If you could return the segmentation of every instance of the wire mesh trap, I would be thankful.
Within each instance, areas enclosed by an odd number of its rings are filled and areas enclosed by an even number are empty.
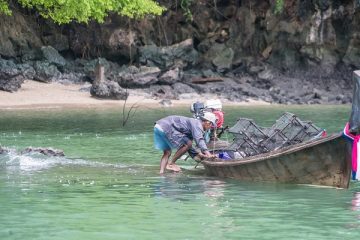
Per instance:
[[[311,121],[303,121],[293,114],[286,112],[269,128],[258,126],[252,119],[242,118],[238,119],[235,125],[228,130],[234,137],[233,141],[227,149],[221,150],[217,152],[226,152],[230,159],[238,159],[272,151],[288,146],[296,144],[318,138],[322,136],[324,132],[324,130],[316,126]]]

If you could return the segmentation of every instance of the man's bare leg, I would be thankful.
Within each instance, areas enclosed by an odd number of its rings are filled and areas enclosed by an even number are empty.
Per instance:
[[[190,141],[188,141],[187,144],[184,145],[180,148],[177,151],[173,156],[170,162],[167,164],[166,169],[171,170],[177,172],[181,171],[180,167],[174,163],[179,159],[179,158],[189,150],[192,145],[192,142]]]
[[[164,150],[163,153],[163,155],[161,159],[160,166],[160,174],[163,174],[166,166],[167,166],[168,162],[168,160],[171,154],[171,150]]]

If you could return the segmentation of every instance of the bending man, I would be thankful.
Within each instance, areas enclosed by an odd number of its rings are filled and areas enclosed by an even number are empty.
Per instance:
[[[165,168],[174,171],[180,171],[180,167],[175,164],[178,159],[192,146],[192,140],[194,140],[197,146],[206,157],[214,157],[208,150],[203,135],[205,130],[206,131],[216,124],[216,118],[214,114],[207,111],[200,119],[197,119],[180,116],[169,116],[157,121],[154,128],[154,136],[155,148],[164,152],[160,163],[160,174],[164,173]],[[169,160],[171,153],[171,149],[178,149],[170,161]]]

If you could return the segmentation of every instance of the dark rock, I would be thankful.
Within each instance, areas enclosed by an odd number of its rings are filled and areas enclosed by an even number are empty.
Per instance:
[[[337,95],[335,99],[338,101],[342,101],[340,100],[344,99],[344,95],[340,94],[341,95]]]
[[[82,60],[78,59],[77,63],[78,63],[83,66],[83,70],[85,74],[89,76],[92,80],[95,80],[95,70],[97,65],[99,64],[105,68],[105,73],[107,73],[111,71],[111,63],[107,60],[104,58],[98,58],[90,61]]]
[[[307,103],[312,105],[315,104],[320,104],[321,103],[320,100],[316,99],[312,100]]]
[[[5,148],[0,146],[0,154],[4,154],[9,152],[9,149]]]
[[[192,83],[192,79],[195,79],[202,78],[203,74],[203,72],[202,70],[194,69],[190,69],[188,70],[184,72],[183,71],[182,81],[180,82],[185,83],[190,85]]]
[[[173,105],[171,101],[171,100],[168,99],[164,99],[160,101],[159,104],[165,107],[171,107]]]
[[[128,93],[125,89],[121,88],[117,82],[109,81],[105,81],[99,83],[93,84],[90,90],[90,94],[94,97],[102,99],[109,99],[122,100],[126,100],[129,94]]]
[[[57,67],[53,65],[48,62],[40,61],[36,61],[34,64],[34,68],[36,72],[36,76],[35,74],[34,79],[35,80],[43,82],[49,82],[54,81],[60,77],[62,75],[61,74],[57,68]]]
[[[125,27],[117,27],[116,29],[112,29],[103,37],[108,41],[104,42],[104,46],[107,47],[114,56],[119,55],[126,57],[129,59],[134,59],[137,52],[137,48],[136,44],[138,37],[136,32],[131,29],[129,29]]]
[[[124,67],[120,67],[117,63],[106,60],[108,59],[102,58],[95,58],[97,59],[89,60],[81,59],[77,59],[74,61],[69,62],[64,68],[64,72],[69,73],[76,72],[77,74],[75,75],[81,75],[82,77],[82,81],[87,81],[91,82],[95,81],[96,77],[96,66],[99,65],[104,68],[104,74],[105,80],[114,81],[120,83],[120,79],[119,74],[126,68]]]
[[[227,71],[231,69],[232,63],[234,57],[234,53],[233,49],[226,47],[217,52],[215,57],[212,60],[213,65],[214,65],[218,72],[223,72]]]
[[[140,48],[139,53],[139,57],[140,63],[151,67],[156,66],[163,70],[167,70],[173,67],[177,67],[181,69],[190,66],[194,66],[198,61],[198,53],[193,47],[193,42],[191,39],[187,39],[187,40],[171,46],[165,47],[158,47],[154,45],[145,46]]]
[[[206,53],[210,49],[212,44],[209,39],[206,39],[202,41],[197,47],[198,51],[202,53]]]
[[[23,64],[18,64],[17,66],[22,75],[27,80],[33,80],[36,74],[36,72],[32,65],[28,64],[29,63],[25,63]]]
[[[122,64],[128,63],[130,59],[135,59],[135,56],[140,40],[137,32],[132,29],[128,28],[128,19],[112,14],[112,17],[109,17],[107,22],[103,24],[97,23],[96,21],[92,21],[87,24],[77,24],[75,23],[71,24],[68,36],[71,51],[74,52],[77,57],[88,58],[93,58],[101,56],[108,59],[118,61]]]
[[[263,71],[265,71],[265,66],[262,64],[254,64],[256,63],[252,64],[248,67],[248,72],[252,74],[258,74]]]
[[[156,99],[178,99],[178,95],[171,86],[163,85],[153,85],[148,89],[147,90],[151,95],[153,97]]]
[[[39,37],[38,32],[35,26],[36,18],[27,14],[22,14],[18,9],[12,8],[12,15],[8,16],[4,14],[0,14],[0,56],[12,57],[16,57],[21,55],[29,51],[34,48],[41,47],[42,43]]]
[[[321,66],[322,76],[324,77],[326,76],[331,77],[335,70],[336,70],[336,66],[337,66],[340,60],[340,58],[338,54],[330,50],[326,49],[324,49],[323,52],[323,57],[321,62]]]
[[[204,74],[201,74],[205,77],[220,77],[220,76],[219,74],[214,72],[210,69],[205,69],[207,70],[203,70],[202,73]]]
[[[28,147],[22,151],[22,154],[29,153],[40,153],[44,155],[49,156],[58,157],[65,156],[63,150],[56,149],[50,148],[38,148]]]
[[[15,64],[13,61],[9,60],[0,59],[0,90],[8,91],[10,92],[14,92],[18,90],[21,86],[25,79],[32,79],[34,75],[34,70],[30,65],[26,64]]]
[[[69,41],[67,36],[58,32],[54,29],[54,30],[51,35],[42,36],[42,39],[45,45],[51,46],[57,50],[58,51],[64,51],[69,50]]]
[[[195,89],[194,89],[190,86],[186,84],[178,82],[174,84],[173,83],[172,87],[177,94],[192,93],[196,93]]]
[[[257,75],[259,79],[267,80],[271,80],[275,77],[274,76],[271,70],[269,69],[265,69],[267,70],[264,70],[258,73],[258,75]]]
[[[163,74],[158,78],[158,82],[162,84],[166,84],[171,85],[181,80],[182,76],[182,72],[179,68],[175,68],[168,71]]]
[[[322,92],[320,90],[316,89],[314,89],[313,92],[313,98],[316,99],[322,99]]]
[[[233,92],[240,92],[244,93],[243,90],[246,89],[250,92],[253,92],[254,88],[249,85],[243,86],[245,85],[240,84],[235,81],[231,79],[226,79],[225,81],[221,82],[211,82],[204,84],[188,84],[193,88],[199,93],[212,94],[216,93],[218,95],[226,98],[229,95],[233,95]],[[252,94],[250,95],[254,95],[256,94]]]
[[[360,60],[359,62],[360,56],[360,34],[357,34],[351,37],[353,38],[350,41],[349,45],[343,58],[344,63],[351,66],[355,66],[355,68],[359,69],[360,67]]]
[[[16,92],[21,86],[21,85],[24,81],[25,80],[24,77],[20,76],[17,76],[10,79],[1,79],[0,77],[0,90],[11,92]]]
[[[18,68],[16,64],[12,60],[8,60],[2,59],[0,57],[0,77],[3,78],[9,78],[17,76],[21,74],[21,73]]]
[[[325,0],[317,0],[319,1],[315,1],[315,3],[319,9],[321,9],[323,11],[327,10],[329,7],[331,3],[331,1]]]
[[[49,63],[57,66],[61,66],[62,67],[66,65],[66,60],[59,54],[57,50],[50,46],[44,46],[42,47],[41,48],[41,52],[44,60]]]
[[[228,47],[225,44],[213,43],[210,48],[204,55],[204,61],[212,64],[218,72],[222,73],[231,69],[232,64],[234,57],[234,53],[233,49]]]
[[[24,63],[26,63],[30,61],[39,61],[43,59],[43,56],[41,50],[38,48],[34,49],[30,49],[32,50],[28,51],[21,56],[21,61]]]
[[[200,3],[201,11],[196,11],[191,22],[187,22],[186,18],[178,9],[179,5],[161,2],[168,6],[167,12],[158,18],[149,18],[129,23],[127,19],[111,14],[102,25],[93,21],[86,24],[72,23],[60,26],[38,16],[29,11],[15,7],[12,16],[0,15],[0,57],[8,59],[0,64],[0,90],[15,91],[21,86],[24,79],[36,79],[41,81],[78,82],[87,81],[91,82],[95,79],[94,72],[96,64],[105,66],[104,79],[119,83],[121,87],[142,88],[158,83],[172,86],[150,90],[159,98],[163,98],[167,90],[174,96],[191,92],[214,94],[234,100],[260,99],[287,104],[322,103],[351,103],[352,88],[351,72],[360,67],[360,14],[353,1],[292,1],[285,3],[283,11],[279,14],[272,14],[273,8],[271,1],[258,1],[251,5],[249,1],[232,1],[216,0],[216,7]],[[225,80],[221,83],[192,84],[193,78],[218,77]],[[140,69],[141,64],[158,69]],[[138,67],[127,67],[129,63],[134,63]],[[68,59],[64,66],[64,55]],[[319,89],[315,94],[312,89]],[[22,64],[17,63],[21,59]]]
[[[283,71],[290,71],[288,70],[299,68],[299,64],[301,57],[297,49],[288,48],[284,47],[280,44],[277,48],[273,47],[273,51],[268,60],[268,61],[271,65],[280,69]],[[281,43],[284,44],[286,43]]]
[[[352,103],[352,99],[350,98],[345,98],[341,100],[342,105],[343,104],[347,104]]]
[[[150,67],[142,66],[138,68],[134,66],[131,66],[127,68],[122,68],[122,69],[119,74],[119,78],[118,81],[120,85],[126,87],[131,88],[142,87],[146,87],[157,82],[158,81],[158,77],[161,71],[158,67]]]

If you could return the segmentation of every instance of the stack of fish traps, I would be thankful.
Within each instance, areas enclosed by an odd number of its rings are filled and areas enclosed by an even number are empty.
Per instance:
[[[228,130],[234,137],[233,141],[226,150],[235,153],[235,158],[242,158],[268,152],[292,145],[318,138],[322,136],[324,130],[307,121],[302,121],[294,114],[286,112],[277,120],[274,125],[268,128],[258,126],[252,119],[240,118],[233,127]]]

